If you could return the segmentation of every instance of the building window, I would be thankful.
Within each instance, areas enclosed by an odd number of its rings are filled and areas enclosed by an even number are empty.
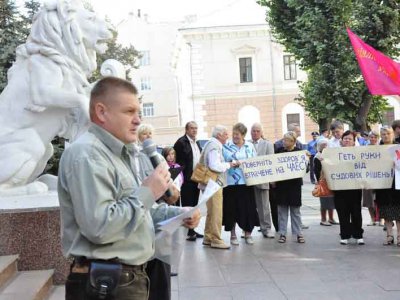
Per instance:
[[[297,79],[296,65],[296,61],[294,56],[292,55],[285,55],[283,56],[284,60],[284,79],[287,80],[293,80]]]
[[[154,116],[154,104],[152,103],[144,103],[143,106],[143,116],[146,117]]]
[[[141,56],[140,61],[140,66],[150,65],[150,51],[142,51],[140,52]]]
[[[143,91],[147,90],[151,90],[151,85],[150,78],[148,77],[144,77],[142,78],[141,79],[141,90]]]
[[[288,131],[289,124],[300,124],[300,114],[296,113],[294,114],[289,114],[285,115],[287,116],[287,122],[286,127]]]
[[[239,58],[240,76],[240,82],[243,83],[247,82],[251,82],[253,81],[252,70],[252,58],[250,57],[245,57],[243,58]]]
[[[382,125],[388,125],[390,126],[395,119],[395,112],[394,107],[388,107],[387,109],[383,111],[381,115],[382,119],[381,121]]]

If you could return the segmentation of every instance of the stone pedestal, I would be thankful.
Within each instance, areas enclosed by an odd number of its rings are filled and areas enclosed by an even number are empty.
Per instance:
[[[0,255],[6,255],[19,254],[18,270],[34,270],[55,269],[54,280],[55,284],[63,284],[69,271],[69,261],[63,257],[61,249],[60,232],[60,214],[58,198],[56,192],[50,192],[46,195],[34,196],[14,197],[0,198]]]

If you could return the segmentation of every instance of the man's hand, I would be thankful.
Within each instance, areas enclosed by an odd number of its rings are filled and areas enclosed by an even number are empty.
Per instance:
[[[170,173],[165,167],[163,164],[159,164],[152,174],[143,181],[142,185],[147,187],[151,189],[152,192],[155,199],[156,200],[158,200],[166,191],[169,187],[171,178]]]
[[[192,217],[184,219],[183,222],[184,220],[183,226],[187,227],[188,228],[192,229],[198,226],[199,222],[200,222],[201,214],[199,209],[196,209],[193,213]],[[186,209],[191,209],[191,207],[186,207]]]
[[[170,197],[168,197],[164,195],[163,198],[166,203],[170,205],[174,204],[179,198],[180,196],[180,192],[176,186],[172,183],[169,188],[171,192],[172,196]]]

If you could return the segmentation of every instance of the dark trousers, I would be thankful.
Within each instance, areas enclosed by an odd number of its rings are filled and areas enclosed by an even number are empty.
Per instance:
[[[129,271],[123,270],[123,277],[127,277],[132,278],[128,281],[121,281],[116,290],[115,297],[106,298],[106,300],[147,300],[149,293],[149,279],[144,268],[142,269],[129,269]],[[94,297],[89,297],[86,292],[86,288],[88,283],[89,277],[88,273],[71,273],[68,276],[65,286],[66,293],[65,300],[95,300],[100,298]],[[132,272],[128,274],[125,272]]]
[[[278,214],[277,196],[276,188],[270,188],[269,192],[270,194],[270,206],[272,222],[274,226],[276,232],[278,232],[279,231]]]
[[[359,239],[363,237],[361,206],[362,192],[361,190],[343,190],[339,191],[334,191],[334,198],[335,206],[339,218],[340,226],[340,233],[342,239],[348,239],[352,237],[356,239]]]
[[[259,225],[259,219],[257,211],[253,186],[239,185],[233,185],[223,188],[223,223],[225,231],[229,231],[233,230],[236,223],[243,231],[251,233],[254,227]]]
[[[147,263],[146,271],[150,280],[150,289],[149,300],[171,300],[171,269],[170,265],[161,261],[157,259],[153,259]]]
[[[182,206],[188,206],[193,207],[197,205],[198,203],[199,194],[198,183],[194,182],[190,180],[185,180],[181,188],[181,200]],[[195,233],[193,229],[189,229],[188,233],[189,237]]]
[[[309,162],[310,166],[309,165],[310,169],[310,179],[311,183],[315,183],[316,181],[316,177],[314,171],[314,155],[311,155]]]

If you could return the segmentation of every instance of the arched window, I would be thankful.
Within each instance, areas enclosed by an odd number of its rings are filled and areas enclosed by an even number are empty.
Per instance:
[[[300,127],[301,135],[298,139],[303,143],[305,143],[305,139],[304,137],[305,133],[304,114],[304,109],[299,104],[295,103],[289,103],[283,107],[282,114],[282,132],[284,133],[288,131],[288,125],[294,123],[298,124]]]
[[[252,125],[257,122],[260,122],[260,113],[259,109],[254,106],[248,105],[243,107],[239,110],[238,117],[238,122],[242,123],[246,126],[248,130],[247,129],[246,139],[250,139],[251,135],[250,133]]]
[[[394,120],[399,119],[400,119],[400,105],[399,100],[393,97],[386,97],[388,108],[383,112],[382,113],[382,125],[391,125]]]

